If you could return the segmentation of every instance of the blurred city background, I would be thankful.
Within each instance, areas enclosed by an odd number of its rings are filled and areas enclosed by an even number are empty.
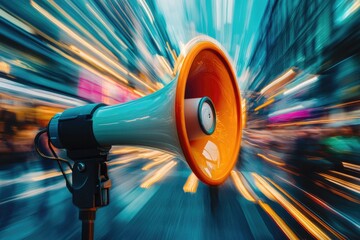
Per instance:
[[[110,176],[113,182],[110,205],[98,210],[95,231],[95,239],[358,239],[360,235],[360,23],[360,0],[216,0],[177,1],[163,0],[76,0],[18,0],[14,1],[0,0],[0,239],[80,239],[81,223],[56,162],[40,158],[34,151],[33,140],[36,133],[45,126],[54,114],[68,108],[95,102],[115,104],[134,100],[159,90],[173,79],[178,55],[188,41],[199,35],[207,35],[217,40],[231,57],[242,95],[244,127],[242,145],[237,164],[227,181],[219,187],[209,187],[200,182],[180,158],[157,151],[132,147],[113,147],[109,158]],[[42,139],[42,149],[47,153],[46,139]]]

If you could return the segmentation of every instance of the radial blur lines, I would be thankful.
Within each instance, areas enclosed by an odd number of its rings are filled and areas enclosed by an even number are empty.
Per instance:
[[[360,165],[353,164],[351,163],[344,162],[342,163],[346,169],[347,168],[348,168],[355,171],[360,172]]]
[[[232,172],[231,170],[231,177],[237,189],[242,195],[243,197],[249,201],[254,202],[256,201],[254,197],[254,193],[252,194],[249,192],[252,191],[247,183],[246,184],[247,187],[245,187],[245,183],[246,181],[241,173],[233,170]]]
[[[143,188],[149,188],[154,184],[164,178],[169,172],[177,163],[176,161],[172,160],[163,166],[159,169],[154,171],[154,172],[149,174],[147,178],[140,186]]]
[[[354,192],[358,194],[360,194],[360,188],[359,181],[360,179],[358,178],[351,178],[356,180],[357,183],[353,183],[347,180],[341,179],[337,177],[328,174],[324,174],[320,173],[318,174],[326,179],[326,180],[336,184],[342,187]],[[343,174],[342,176],[344,176]]]
[[[265,189],[270,192],[273,197],[277,200],[279,204],[285,208],[299,223],[301,223],[304,228],[308,231],[315,237],[319,239],[331,239],[328,235],[321,230],[318,226],[308,218],[297,208],[274,188],[263,178],[257,174],[253,172],[253,177],[259,181],[261,185],[263,185]]]
[[[265,156],[262,154],[258,153],[257,155],[263,159],[263,160],[268,161],[268,162],[277,166],[284,166],[285,164],[283,162],[277,161]],[[273,158],[275,157],[274,155]]]
[[[163,163],[172,159],[173,159],[173,156],[163,155],[165,156],[158,157],[154,159],[154,160],[143,167],[142,170],[148,170],[154,167]]]
[[[78,0],[74,1],[46,0],[0,1],[0,239],[78,239],[81,234],[77,215],[56,162],[44,161],[33,154],[33,139],[39,129],[46,128],[50,119],[57,113],[69,108],[91,103],[118,104],[144,97],[164,87],[176,78],[186,56],[186,44],[196,37],[212,37],[228,55],[237,78],[241,93],[243,136],[237,163],[225,183],[217,187],[204,185],[191,171],[182,157],[144,148],[127,146],[112,147],[108,159],[109,173],[112,183],[110,204],[97,212],[95,239],[287,239],[360,239],[360,223],[360,74],[360,0],[307,1],[271,0],[136,0]],[[204,85],[203,91],[223,91],[222,87],[211,89]],[[209,70],[206,77],[211,80],[219,78]],[[56,149],[58,156],[66,158],[68,153]],[[46,142],[41,142],[44,153],[48,150]],[[169,121],[159,117],[158,121]]]
[[[263,208],[266,213],[269,214],[276,223],[279,226],[289,239],[294,240],[299,239],[297,236],[285,222],[269,205],[261,201],[259,201],[259,205]]]

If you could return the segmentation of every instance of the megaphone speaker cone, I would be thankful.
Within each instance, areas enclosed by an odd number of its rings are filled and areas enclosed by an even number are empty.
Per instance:
[[[175,111],[177,132],[183,153],[185,158],[192,170],[201,181],[210,185],[218,185],[224,182],[236,163],[240,147],[241,135],[241,106],[240,95],[235,75],[230,63],[224,51],[211,41],[201,41],[192,45],[184,59],[178,76],[175,103]],[[193,132],[187,123],[186,111],[186,99],[201,98],[205,96],[212,100],[215,110],[216,126],[212,133],[198,138],[192,138]]]

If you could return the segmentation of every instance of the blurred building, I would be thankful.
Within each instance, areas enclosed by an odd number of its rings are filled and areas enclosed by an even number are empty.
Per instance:
[[[359,1],[335,1],[333,14],[334,24],[334,30],[332,35],[327,44],[323,49],[322,55],[324,60],[320,73],[325,76],[330,84],[322,84],[323,88],[328,90],[339,103],[347,103],[352,101],[356,101],[360,99],[360,71],[359,67],[360,61],[360,13],[358,10],[360,7]],[[349,109],[351,109],[353,104],[350,104]]]
[[[336,103],[358,99],[360,94],[359,87],[358,57],[359,49],[359,32],[359,2],[354,0],[342,1],[300,0],[289,1],[283,0],[270,0],[262,20],[264,24],[260,26],[260,35],[246,70],[243,74],[247,75],[248,82],[245,90],[253,92],[255,97],[249,100],[250,120],[252,114],[257,119],[259,115],[266,118],[277,112],[283,112],[287,109],[295,109],[300,106],[313,112],[319,112],[318,110]],[[309,114],[300,113],[301,117],[309,117]]]
[[[277,0],[275,1],[270,1],[263,17],[263,22],[268,24],[261,25],[261,34],[258,42],[249,64],[249,70],[254,78],[249,84],[248,89],[253,90],[260,90],[288,69],[295,67],[302,69],[314,70],[318,68],[322,61],[321,53],[327,42],[334,30],[333,9],[334,1],[313,1],[307,0],[301,1],[297,0],[293,1]]]

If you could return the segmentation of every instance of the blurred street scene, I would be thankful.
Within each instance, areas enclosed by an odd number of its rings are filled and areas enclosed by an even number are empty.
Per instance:
[[[181,158],[158,151],[128,146],[112,148],[109,160],[109,169],[112,182],[110,205],[98,210],[95,225],[95,239],[358,239],[360,234],[360,61],[360,0],[248,0],[200,0],[192,1],[140,0],[136,1],[116,0],[97,1],[93,0],[66,1],[46,0],[0,0],[0,223],[0,239],[79,239],[81,235],[81,223],[56,161],[44,160],[35,153],[33,140],[37,132],[45,127],[55,114],[69,108],[92,103],[118,104],[138,99],[162,88],[174,79],[179,55],[186,43],[196,36],[207,35],[217,40],[228,53],[235,69],[242,96],[243,118],[243,136],[237,164],[226,182],[218,187],[209,187],[200,182]],[[43,136],[40,148],[45,154],[52,155]],[[59,156],[66,158],[66,154],[58,149]],[[71,170],[66,168],[66,175],[71,176]]]

